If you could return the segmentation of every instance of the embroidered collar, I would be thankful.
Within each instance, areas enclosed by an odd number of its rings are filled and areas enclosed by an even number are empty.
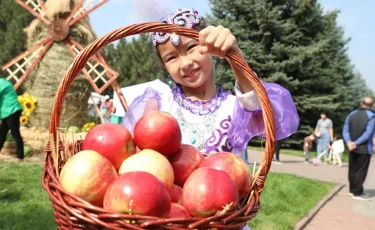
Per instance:
[[[220,108],[222,102],[226,100],[228,95],[232,94],[230,90],[225,91],[221,86],[217,90],[217,94],[213,95],[211,99],[207,101],[193,100],[189,98],[186,98],[182,90],[181,86],[177,84],[175,88],[172,89],[173,97],[176,102],[182,107],[188,110],[193,114],[206,115],[210,114],[214,112],[218,109]]]

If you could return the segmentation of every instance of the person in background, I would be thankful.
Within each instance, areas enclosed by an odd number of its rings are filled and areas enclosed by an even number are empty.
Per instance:
[[[108,95],[107,94],[104,98],[104,101],[101,103],[100,108],[101,114],[103,117],[105,123],[109,123],[110,121],[111,116],[114,111],[113,100],[112,101]]]
[[[312,148],[313,144],[313,143],[316,139],[316,137],[314,133],[310,135],[305,137],[304,140],[303,151],[304,149],[305,162],[306,164],[310,163],[310,152]]]
[[[18,161],[22,161],[24,158],[24,143],[22,137],[20,133],[20,118],[22,111],[22,107],[18,101],[16,92],[12,84],[3,77],[4,75],[0,68],[0,120],[2,120],[0,128],[0,151],[4,145],[9,129],[11,132],[11,134],[16,143],[17,149],[17,156]]]
[[[282,164],[280,160],[280,154],[281,144],[281,140],[277,140],[276,142],[274,156],[274,163],[278,164]]]
[[[333,124],[332,120],[328,118],[326,113],[322,112],[320,116],[322,117],[318,121],[314,133],[317,138],[317,156],[318,156],[324,152],[325,152],[324,157],[325,162],[327,163],[329,150],[328,152],[328,144],[329,146],[331,140],[333,140]]]
[[[349,173],[348,173],[350,189],[350,193],[354,199],[363,200],[370,200],[370,197],[364,191],[363,184],[366,178],[373,150],[373,142],[375,126],[375,113],[371,110],[374,100],[370,97],[364,97],[360,103],[360,108],[353,111],[346,118],[343,130],[343,137],[349,149]]]
[[[333,161],[332,165],[336,165],[337,162],[338,166],[342,167],[342,162],[341,158],[345,149],[344,141],[341,136],[342,135],[337,134],[334,138],[334,143],[333,141],[332,145],[329,145],[330,151],[330,158],[331,156]]]

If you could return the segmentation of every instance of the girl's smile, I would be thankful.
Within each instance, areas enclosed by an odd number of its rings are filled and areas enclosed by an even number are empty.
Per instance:
[[[212,56],[208,54],[201,54],[199,51],[200,46],[198,41],[185,37],[181,37],[180,43],[176,46],[170,42],[166,42],[157,46],[160,55],[167,70],[175,82],[180,84],[184,87],[193,88],[197,89],[211,87],[212,83]]]

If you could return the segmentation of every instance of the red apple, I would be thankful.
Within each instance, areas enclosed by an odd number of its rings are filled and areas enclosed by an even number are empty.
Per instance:
[[[102,206],[105,192],[108,187],[117,177],[117,173],[111,162],[97,152],[90,150],[86,150],[79,152],[69,159],[63,167],[59,179],[61,185],[66,191],[98,206]]]
[[[227,173],[223,171],[210,168],[198,168],[191,174],[185,183],[183,189],[183,205],[189,213],[191,215],[195,217],[205,217],[213,215],[218,211],[225,209],[232,210],[237,206],[239,201],[238,192],[233,181]]]
[[[171,208],[171,199],[169,194],[163,183],[154,176],[145,172],[128,172],[118,177],[108,188],[104,197],[104,209],[134,215],[142,215],[162,217],[167,217]]]
[[[156,110],[149,112],[141,117],[135,126],[134,131],[134,139],[136,144],[141,150],[146,149],[151,149],[156,151],[164,155],[171,155],[177,152],[180,147],[182,138],[180,127],[177,121],[170,113]]]
[[[128,157],[132,155],[136,152],[136,147],[134,141],[130,132],[124,127],[118,124],[110,123],[105,123],[96,126],[89,131],[86,136],[83,142],[83,150],[93,150],[99,153],[108,159],[114,166],[117,171],[124,160]]]
[[[121,166],[119,170],[119,174],[123,174],[128,172],[137,171],[142,171],[147,172],[155,176],[164,183],[167,189],[170,190],[172,186],[174,180],[174,176],[173,169],[167,158],[161,154],[153,150],[145,149],[138,153],[131,156],[124,161]]]
[[[174,203],[182,204],[182,195],[183,191],[181,187],[177,185],[173,184],[170,190],[169,191],[173,204]]]
[[[191,216],[190,215],[182,205],[176,203],[172,203],[170,213],[168,214],[168,218],[191,218]]]
[[[203,160],[199,167],[206,167],[213,168],[227,172],[235,184],[238,190],[240,199],[244,198],[247,195],[252,183],[251,172],[247,163],[238,156],[232,153],[226,152],[219,152],[208,157]]]
[[[194,170],[199,167],[200,164],[203,159],[203,155],[198,149],[193,146],[184,144],[183,143],[177,153],[169,157],[169,160],[172,166],[174,171],[175,179],[174,183],[182,187],[187,179]]]

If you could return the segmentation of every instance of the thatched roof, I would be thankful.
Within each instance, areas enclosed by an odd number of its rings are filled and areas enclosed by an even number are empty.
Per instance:
[[[45,4],[46,11],[45,13],[47,18],[51,21],[58,19],[62,19],[68,17],[71,11],[74,7],[77,4],[78,0],[48,0]],[[34,19],[29,26],[25,30],[27,37],[27,46],[30,47],[48,35],[46,26],[38,19]],[[75,34],[89,43],[95,40],[97,37],[90,24],[88,17],[82,19],[70,28],[70,34]]]
[[[47,0],[45,4],[46,12],[45,12],[47,17],[49,20],[53,20],[54,18],[58,17],[63,14],[70,13],[71,11],[74,7],[79,1],[77,0]]]

